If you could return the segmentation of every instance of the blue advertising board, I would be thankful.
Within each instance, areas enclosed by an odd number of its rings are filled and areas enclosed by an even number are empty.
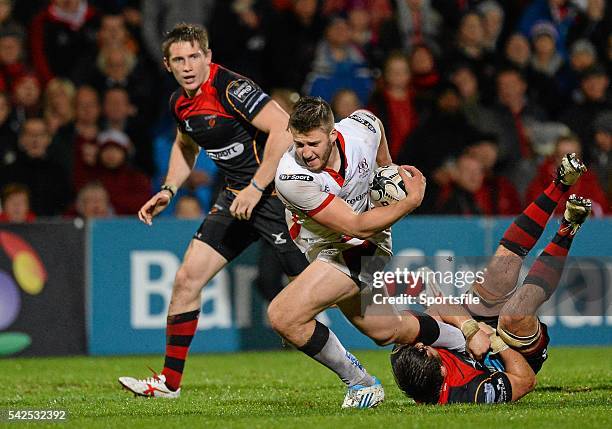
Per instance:
[[[89,227],[88,349],[95,355],[160,353],[164,352],[166,311],[170,300],[173,279],[191,236],[198,227],[198,222],[160,219],[150,228],[134,220],[95,220]],[[249,349],[279,348],[282,342],[266,323],[265,312],[266,305],[252,288],[258,272],[257,264],[258,246],[253,246],[223,270],[204,288],[202,311],[196,336],[191,348],[192,352],[226,352]],[[393,226],[393,245],[396,255],[409,256],[415,265],[427,261],[427,256],[486,256],[492,254],[510,219],[412,217]],[[606,291],[601,300],[602,314],[585,316],[579,313],[551,311],[544,319],[550,326],[552,344],[612,344],[612,321],[610,287],[611,267],[607,266]],[[612,254],[612,220],[587,222],[572,249],[572,255],[596,257],[599,262],[609,262]],[[375,344],[352,327],[338,310],[331,309],[321,315],[322,321],[330,326],[348,348],[376,348]],[[542,238],[542,246],[533,250],[538,252],[555,233],[552,221]]]

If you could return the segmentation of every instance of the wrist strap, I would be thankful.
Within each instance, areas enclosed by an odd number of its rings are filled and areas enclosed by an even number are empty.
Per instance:
[[[176,195],[177,187],[173,185],[167,184],[165,184],[161,186],[160,191],[169,191],[171,195],[171,199]]]
[[[490,335],[491,343],[491,354],[497,354],[509,348],[509,346],[495,333]]]
[[[467,341],[468,341],[478,332],[480,328],[478,324],[478,322],[473,319],[469,319],[469,320],[464,321],[461,326],[461,330],[466,340]]]
[[[265,189],[260,187],[253,178],[250,182],[255,189],[262,193],[266,190]]]

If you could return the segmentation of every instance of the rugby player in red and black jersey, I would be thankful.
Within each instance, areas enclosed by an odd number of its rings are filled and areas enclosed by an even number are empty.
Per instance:
[[[558,169],[557,176],[545,191],[518,216],[506,231],[494,256],[488,264],[482,283],[473,285],[471,291],[481,302],[463,306],[453,305],[433,305],[427,311],[430,315],[461,329],[471,354],[467,354],[464,345],[459,345],[453,350],[440,349],[418,343],[412,346],[396,346],[391,355],[392,368],[397,384],[409,396],[419,403],[441,404],[454,403],[498,403],[516,401],[534,389],[536,382],[535,374],[540,370],[547,357],[548,334],[546,325],[535,316],[538,308],[547,301],[557,288],[572,241],[576,233],[591,212],[591,200],[573,195],[569,197],[561,224],[556,234],[534,263],[520,288],[516,287],[523,259],[534,246],[559,202],[587,168],[572,154],[567,154]],[[440,290],[430,281],[426,286],[427,293],[439,296]],[[489,336],[488,340],[482,335],[483,331]]]
[[[201,289],[212,277],[253,242],[261,238],[275,248],[284,271],[290,277],[298,275],[307,265],[306,259],[290,238],[285,220],[284,207],[275,195],[273,180],[279,160],[294,140],[288,130],[288,114],[251,80],[212,62],[206,31],[198,25],[179,24],[166,35],[162,45],[164,65],[174,76],[180,87],[170,98],[170,108],[178,126],[177,134],[171,153],[165,184],[138,212],[141,222],[151,225],[154,217],[166,208],[178,189],[188,177],[202,148],[215,163],[226,177],[226,187],[191,241],[175,278],[167,322],[167,343],[164,367],[161,374],[142,380],[122,376],[119,381],[127,389],[140,396],[175,398],[179,396],[181,379],[189,346],[196,331],[201,304]]]

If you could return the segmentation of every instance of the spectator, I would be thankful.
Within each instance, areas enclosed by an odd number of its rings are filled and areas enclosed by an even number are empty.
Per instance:
[[[361,108],[362,106],[356,93],[350,89],[341,89],[335,93],[330,103],[334,114],[335,120],[337,122],[347,117],[357,110]]]
[[[125,133],[115,130],[107,130],[98,135],[98,148],[97,163],[95,167],[86,168],[84,176],[86,183],[97,180],[101,182],[110,195],[110,200],[118,215],[135,215],[151,194],[151,181],[146,175],[130,166],[127,161],[129,149],[131,145],[129,138]]]
[[[475,200],[483,215],[491,216],[496,215],[508,216],[519,214],[522,208],[520,196],[513,184],[504,176],[497,174],[495,169],[498,156],[498,147],[495,135],[491,134],[483,134],[470,144],[466,151],[467,155],[479,161],[483,168],[484,174],[484,179],[482,185],[474,195]]]
[[[556,40],[558,37],[557,31],[552,24],[545,22],[541,22],[533,26],[531,35],[534,49],[531,61],[531,67],[533,71],[530,76],[530,83],[534,85],[539,96],[539,101],[546,107],[548,112],[555,116],[558,112],[559,106],[566,103],[569,95],[570,75],[570,71],[563,58],[556,50]]]
[[[318,43],[324,32],[324,23],[317,11],[317,0],[293,0],[291,9],[273,14],[268,32],[266,51],[266,71],[268,86],[289,88],[294,91],[301,91],[304,85],[305,79],[310,70]],[[291,64],[290,68],[286,64]]]
[[[482,186],[484,179],[484,169],[481,163],[475,158],[468,155],[461,155],[456,161],[451,171],[451,181],[447,188],[443,192],[438,207],[438,214],[471,216],[483,214],[482,210],[477,203],[475,195]]]
[[[29,69],[25,61],[23,45],[24,35],[20,27],[8,27],[0,30],[0,89],[13,94],[16,82],[21,78],[29,73]]]
[[[0,0],[0,32],[1,32],[8,28],[14,28],[20,26],[17,22],[12,16],[12,6],[13,0]]]
[[[482,24],[484,36],[483,43],[484,49],[491,53],[495,54],[498,48],[498,43],[504,24],[504,20],[505,14],[503,9],[496,0],[486,0],[478,4],[477,9],[482,17]]]
[[[264,0],[233,0],[229,1],[217,1],[213,10],[213,15],[209,27],[210,36],[211,40],[217,40],[222,42],[212,46],[216,62],[224,64],[227,68],[248,76],[256,82],[264,82],[264,49],[267,42],[266,28],[271,14],[268,2]]]
[[[130,102],[129,95],[125,89],[120,87],[108,89],[104,94],[103,107],[103,125],[105,129],[112,129],[124,132],[130,139],[134,146],[134,153],[132,158],[136,166],[151,176],[155,173],[155,168],[153,163],[152,144],[152,139],[149,133],[149,128],[143,124],[138,122],[136,115],[136,108]]]
[[[270,97],[275,101],[289,114],[293,113],[295,103],[299,100],[300,96],[297,92],[287,88],[276,88],[271,90]]]
[[[426,44],[435,47],[436,50],[440,51],[439,40],[442,28],[442,18],[433,7],[430,0],[397,0],[397,9],[395,15],[382,23],[380,30],[380,46],[385,56],[396,50],[401,50],[405,52],[410,52],[418,45]]]
[[[201,207],[198,200],[194,196],[188,195],[184,195],[177,199],[179,200],[176,202],[175,213],[175,218],[180,219],[201,220],[204,215]]]
[[[585,153],[587,163],[589,162],[590,150],[592,146],[592,126],[595,119],[602,111],[612,109],[612,99],[609,98],[607,91],[610,83],[609,78],[604,68],[600,65],[595,65],[584,72],[580,84],[581,93],[578,101],[575,101],[561,116],[561,121],[570,127],[573,133],[575,133],[586,148]]]
[[[18,123],[22,124],[27,118],[38,117],[42,116],[42,91],[40,83],[36,76],[32,74],[25,74],[17,79],[14,86],[13,99],[14,112]]]
[[[64,77],[70,77],[75,60],[85,53],[95,51],[96,30],[98,25],[98,15],[94,8],[89,5],[86,0],[51,0],[48,6],[35,17],[30,28],[30,37],[32,61],[36,71],[45,84],[55,76]]]
[[[521,18],[519,25],[519,30],[526,36],[530,36],[533,26],[540,21],[546,21],[552,24],[559,35],[556,42],[557,51],[565,58],[567,58],[567,51],[566,47],[567,37],[569,30],[574,24],[577,18],[578,11],[574,4],[569,0],[534,0],[527,8]]]
[[[101,109],[98,94],[92,87],[83,86],[77,89],[74,101],[75,118],[73,122],[59,129],[53,139],[49,152],[49,157],[61,164],[64,169],[70,176],[74,187],[78,189],[84,185],[83,170],[88,167],[95,165],[97,152],[96,138],[99,131],[99,119]]]
[[[67,125],[74,120],[74,99],[76,90],[73,84],[67,79],[54,78],[48,84],[45,90],[44,97],[44,117],[49,129],[51,135],[55,135],[58,129]]]
[[[85,220],[95,218],[108,218],[113,216],[114,210],[110,202],[110,198],[108,192],[100,182],[94,181],[87,184],[81,188],[77,195],[74,215]]]
[[[571,135],[561,137],[557,140],[554,153],[540,164],[537,171],[537,175],[529,185],[526,196],[526,201],[534,201],[537,197],[550,183],[550,178],[555,176],[557,167],[560,163],[563,156],[568,153],[576,153],[580,159],[582,156],[582,150],[580,142],[576,136]],[[591,199],[593,204],[593,215],[599,217],[610,214],[611,210],[604,192],[598,182],[598,178],[591,170],[587,170],[580,178],[576,184],[572,186],[571,193]],[[566,198],[570,195],[566,195],[564,199],[560,201],[555,212],[556,214],[561,215],[564,210]]]
[[[14,162],[17,152],[17,126],[11,119],[12,107],[9,99],[6,93],[0,91],[0,167],[3,167]]]
[[[426,110],[430,108],[435,102],[436,94],[436,88],[440,81],[441,77],[432,51],[427,45],[424,44],[415,46],[409,55],[409,62],[411,74],[411,87],[414,92],[415,105]]]
[[[0,222],[19,223],[27,223],[34,222],[37,216],[30,210],[30,194],[28,188],[21,184],[9,184],[3,187],[0,196],[0,205],[1,209],[0,214]]]
[[[389,149],[393,160],[398,156],[405,141],[418,124],[419,117],[414,98],[414,93],[411,87],[411,76],[408,57],[404,53],[397,52],[390,55],[385,62],[382,78],[378,87],[371,96],[368,108],[374,112],[381,120],[385,128]]]
[[[570,70],[570,91],[571,89],[570,99],[578,99],[580,96],[579,90],[580,82],[580,77],[589,69],[597,64],[597,56],[595,48],[589,40],[585,39],[580,39],[571,45],[569,62]]]
[[[319,96],[329,102],[337,90],[344,88],[351,88],[359,95],[360,103],[365,104],[372,88],[372,77],[364,57],[351,41],[351,33],[346,19],[338,16],[332,19],[326,28],[324,40],[318,45],[311,73],[307,79],[304,92],[313,96]]]
[[[594,144],[591,149],[591,162],[589,167],[598,177],[600,185],[605,191],[608,202],[612,202],[612,111],[606,111],[598,116],[594,123]]]
[[[580,11],[572,27],[569,29],[567,43],[569,45],[580,39],[588,39],[594,44],[599,54],[603,58],[605,54],[607,44],[607,40],[610,34],[610,28],[612,28],[612,9],[606,0],[587,0],[587,6],[585,11]]]
[[[507,39],[504,49],[504,55],[501,62],[503,66],[509,66],[514,67],[524,72],[526,71],[531,61],[531,49],[528,38],[520,33],[514,33]]]
[[[14,162],[0,171],[0,187],[9,183],[19,183],[28,187],[30,191],[32,209],[37,216],[53,216],[62,213],[71,196],[71,188],[66,174],[60,165],[47,158],[47,149],[51,140],[46,123],[40,118],[31,118],[26,120],[22,127],[19,137],[19,151]]]

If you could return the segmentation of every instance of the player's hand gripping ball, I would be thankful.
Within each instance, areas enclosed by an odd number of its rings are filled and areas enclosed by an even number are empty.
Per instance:
[[[370,201],[377,207],[391,205],[405,198],[407,194],[403,180],[398,171],[400,167],[396,165],[381,166],[375,170],[370,178]],[[406,173],[411,176],[409,172]]]

